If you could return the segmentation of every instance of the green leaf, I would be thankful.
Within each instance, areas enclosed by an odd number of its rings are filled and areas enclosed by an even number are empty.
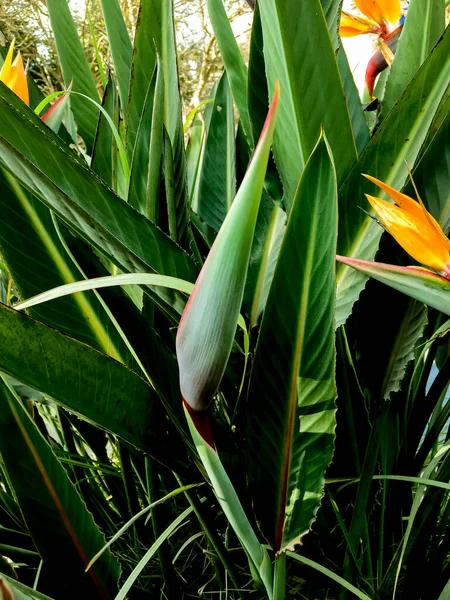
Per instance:
[[[450,112],[448,112],[444,120],[422,156],[413,174],[415,184],[425,205],[446,232],[450,229]],[[411,180],[405,188],[405,194],[415,198],[415,193]]]
[[[75,281],[80,278],[80,274],[67,254],[58,236],[48,209],[19,185],[9,173],[0,171],[0,205],[3,227],[0,228],[0,252],[17,290],[22,298],[27,298],[56,286]],[[108,354],[118,361],[129,355],[118,340],[112,324],[95,297],[89,293],[56,302],[53,306],[45,306],[32,310],[32,316]]]
[[[235,152],[235,131],[233,105],[227,75],[223,73],[214,99],[213,110],[204,148],[198,187],[197,212],[202,219],[214,229],[218,231],[227,213],[230,208],[236,191]]]
[[[210,480],[218,501],[224,513],[246,552],[250,562],[252,573],[255,569],[258,576],[265,586],[270,600],[272,600],[272,565],[266,550],[258,540],[250,523],[245,513],[231,481],[226,472],[219,457],[218,452],[203,438],[198,429],[197,418],[184,403],[184,408],[190,431],[198,453]]]
[[[130,95],[127,141],[129,154],[133,150],[139,126],[145,105],[149,86],[156,63],[158,63],[158,78],[164,87],[158,93],[158,103],[154,103],[156,118],[153,131],[159,133],[159,121],[162,117],[172,146],[173,178],[173,185],[169,192],[173,194],[173,200],[175,204],[178,243],[186,249],[190,248],[192,240],[189,222],[186,164],[182,118],[174,34],[173,9],[171,0],[142,0],[140,10],[135,40],[134,59]],[[148,204],[151,209],[146,212],[153,219],[159,212],[152,205],[156,203],[155,188],[155,174],[159,180],[156,162],[148,168],[155,171],[149,172],[151,191]],[[155,155],[160,145],[157,134],[153,150]],[[157,110],[162,108],[162,114]],[[148,161],[155,156],[148,157]]]
[[[249,315],[249,331],[257,324],[264,309],[267,299],[281,244],[284,235],[286,222],[286,213],[278,206],[272,200],[264,189],[256,225],[244,295],[244,304]]]
[[[132,46],[130,38],[118,0],[100,0],[108,38],[109,46],[114,64],[114,71],[117,78],[120,99],[122,108],[127,105],[131,70],[132,54]]]
[[[339,28],[341,12],[342,0],[320,0],[329,31],[333,46],[336,51],[340,45]]]
[[[287,555],[299,562],[306,565],[311,567],[317,571],[323,574],[332,580],[351,592],[355,596],[361,600],[371,600],[371,598],[362,592],[357,588],[347,581],[329,569],[312,560],[308,558],[292,552],[288,552]]]
[[[383,122],[361,156],[357,164],[339,191],[339,222],[338,251],[341,255],[372,260],[377,250],[382,230],[360,207],[365,207],[364,192],[376,196],[381,192],[360,175],[364,173],[370,174],[397,189],[401,189],[408,175],[406,162],[410,167],[414,164],[440,101],[450,82],[450,29],[446,33],[427,59],[398,102]],[[337,271],[337,326],[343,324],[352,310],[353,305],[365,284],[365,277],[343,265],[339,265]]]
[[[197,269],[190,257],[161,231],[112,192],[87,166],[82,160],[69,149],[30,111],[22,112],[17,97],[5,86],[0,83],[0,110],[2,114],[2,122],[0,128],[0,164],[14,174],[19,181],[50,208],[72,229],[125,271],[150,271],[182,278],[188,280],[195,280]],[[179,303],[176,294],[161,292],[166,302],[183,309],[184,302]]]
[[[202,150],[204,145],[205,135],[205,127],[204,120],[200,117],[195,120],[190,129],[189,134],[189,139],[186,151],[187,171],[189,194],[191,209],[196,213],[197,209],[198,175],[201,163]]]
[[[9,577],[3,574],[0,580],[3,579],[14,593],[13,600],[53,600],[53,599],[21,583],[13,578]],[[8,600],[6,596],[4,596],[4,600]]]
[[[100,113],[93,145],[91,161],[91,169],[101,177],[110,187],[114,188],[116,158],[114,145],[113,132],[103,113]],[[117,115],[118,104],[117,103],[117,92],[111,76],[107,82],[101,104],[103,108],[114,122],[116,122],[115,114]]]
[[[42,558],[45,567],[58,573],[58,582],[65,581],[66,590],[58,588],[58,593],[63,595],[68,592],[91,597],[110,597],[116,588],[119,575],[119,565],[110,553],[104,554],[89,578],[84,575],[84,570],[89,560],[104,544],[104,539],[68,477],[66,472],[18,399],[2,380],[0,387],[0,454],[7,477],[13,489],[25,521]]]
[[[370,138],[370,133],[364,113],[358,90],[355,83],[344,48],[340,47],[337,52],[337,60],[349,111],[356,145],[359,154],[363,151],[369,142]]]
[[[89,64],[84,53],[75,24],[73,20],[67,0],[47,0],[47,6],[53,33],[66,87],[73,81],[73,90],[80,92],[98,101],[99,97]],[[79,97],[74,96],[71,100],[71,105],[78,127],[79,132],[86,143],[89,151],[93,143],[99,111],[90,103]]]
[[[262,130],[267,112],[269,99],[269,95],[265,70],[263,47],[263,37],[259,4],[256,4],[254,14],[250,42],[250,50],[248,72],[248,108],[254,142],[256,142]]]
[[[69,108],[69,94],[62,94],[52,105],[41,117],[42,121],[55,132],[58,133],[65,113]]]
[[[283,96],[273,147],[274,156],[284,188],[284,202],[289,212],[303,166],[314,147],[323,125],[335,158],[338,183],[343,181],[356,161],[357,155],[348,109],[346,104],[336,59],[324,15],[319,0],[300,2],[296,0],[259,0],[264,42],[264,53],[269,84],[271,88],[278,77]]]
[[[139,124],[133,151],[131,174],[128,195],[128,202],[143,214],[147,215],[152,222],[157,223],[157,218],[159,207],[159,195],[161,183],[161,163],[163,148],[164,81],[160,66],[157,62],[153,76],[149,84],[143,110]]]
[[[147,453],[158,455],[160,442],[155,428],[151,428],[155,408],[160,402],[153,389],[145,380],[120,363],[93,349],[21,313],[0,304],[0,337],[3,350],[0,359],[0,369],[18,380],[51,397],[60,405],[122,438]],[[26,360],[23,356],[26,347]]]
[[[410,0],[408,7],[407,16],[398,44],[394,59],[389,73],[381,108],[380,119],[384,119],[387,114],[401,95],[445,30],[445,7],[444,0],[435,0],[431,2],[425,2],[421,0]]]
[[[226,367],[231,351],[242,301],[249,258],[261,197],[276,117],[279,93],[277,85],[264,129],[247,172],[198,278],[179,325],[177,336],[177,357],[180,369],[180,385],[183,398],[194,410],[204,410],[216,392]]]
[[[225,67],[231,91],[247,141],[250,145],[253,139],[247,105],[247,69],[243,58],[233,32],[225,9],[222,0],[207,0],[208,13]]]
[[[126,113],[127,133],[127,145],[128,157],[132,155],[141,118],[143,114],[149,87],[157,61],[157,56],[155,44],[156,34],[152,29],[152,24],[155,28],[159,22],[159,18],[156,12],[156,4],[149,0],[142,0],[140,4],[134,42],[129,97]]]
[[[336,390],[335,380],[334,301],[335,290],[334,271],[337,218],[337,196],[336,177],[328,144],[322,135],[305,168],[298,187],[278,259],[261,326],[250,383],[247,432],[248,436],[249,468],[254,506],[263,534],[277,552],[294,547],[308,531],[319,507],[323,491],[325,471],[331,459],[334,439]],[[284,303],[280,311],[280,298]]]
[[[395,289],[450,316],[450,281],[427,269],[419,267],[403,267],[344,257],[342,256],[337,256],[338,260],[342,263]]]

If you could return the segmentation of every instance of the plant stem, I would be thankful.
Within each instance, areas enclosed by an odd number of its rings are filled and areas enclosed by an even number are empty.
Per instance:
[[[286,594],[286,554],[283,552],[276,557],[275,562],[274,578],[273,595],[273,600],[285,600]]]

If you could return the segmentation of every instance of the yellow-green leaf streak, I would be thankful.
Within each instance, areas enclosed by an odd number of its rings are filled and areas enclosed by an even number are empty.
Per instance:
[[[62,278],[67,283],[72,283],[76,280],[64,257],[56,245],[54,241],[37,214],[23,190],[14,177],[5,171],[5,176],[19,201],[24,209],[52,259]],[[74,299],[83,315],[86,319],[95,337],[98,341],[101,348],[104,352],[117,360],[122,361],[121,355],[116,347],[85,294],[81,293],[74,294]]]

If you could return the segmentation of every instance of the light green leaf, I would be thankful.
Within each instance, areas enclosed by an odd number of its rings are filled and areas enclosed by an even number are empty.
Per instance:
[[[21,187],[9,173],[0,171],[0,203],[3,225],[0,229],[0,248],[1,254],[20,297],[27,298],[50,288],[79,279],[80,274],[67,254],[55,230],[50,213],[46,207]],[[64,332],[108,354],[119,361],[128,356],[118,339],[111,322],[94,296],[88,293],[57,302],[53,305],[32,310],[31,315]],[[20,252],[16,251],[20,243]]]
[[[200,171],[198,175],[199,179],[197,195],[197,214],[217,232],[230,208],[236,192],[235,141],[234,109],[228,81],[227,74],[223,73],[214,100],[211,119],[206,138]]]
[[[208,12],[210,18],[225,67],[231,91],[247,141],[250,145],[253,140],[247,104],[247,69],[243,58],[233,32],[225,9],[222,0],[207,0]]]
[[[277,85],[264,129],[249,168],[203,267],[182,317],[177,334],[177,356],[180,369],[180,381],[182,396],[194,410],[204,410],[216,392],[226,367],[232,347],[244,290],[249,258],[262,191],[276,117],[279,89]]]
[[[289,212],[303,166],[314,147],[323,125],[335,158],[338,183],[342,182],[356,162],[357,153],[348,110],[332,43],[321,5],[319,0],[300,2],[296,0],[259,0],[264,43],[264,53],[269,86],[273,87],[275,79],[279,78],[283,97],[273,146],[274,156],[284,188],[284,202]]]
[[[334,269],[337,221],[337,196],[336,177],[328,144],[322,135],[305,168],[298,187],[282,244],[261,325],[250,384],[247,423],[249,466],[253,502],[263,534],[277,552],[293,548],[308,531],[320,505],[323,492],[325,471],[331,459],[334,439],[336,390],[335,380],[334,301],[335,290]],[[280,309],[280,297],[284,301]]]

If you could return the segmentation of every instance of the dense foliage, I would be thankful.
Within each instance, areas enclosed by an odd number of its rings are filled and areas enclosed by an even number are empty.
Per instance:
[[[449,243],[445,235],[450,227],[450,32],[445,26],[445,0],[411,0],[396,30],[371,5],[400,14],[399,2],[357,0],[367,16],[346,16],[346,26],[365,28],[380,39],[369,73],[370,104],[361,104],[340,38],[341,0],[258,0],[253,16],[248,65],[235,39],[222,0],[207,0],[207,8],[224,66],[207,102],[200,103],[183,122],[172,1],[142,0],[135,23],[116,0],[100,1],[107,37],[87,57],[67,0],[46,0],[63,88],[46,99],[29,72],[26,90],[22,59],[11,49],[0,75],[0,592],[2,600],[100,598],[299,598],[444,600],[450,596],[450,462]],[[401,268],[415,263],[380,226],[380,221],[425,268]],[[389,195],[397,206],[381,203]]]

